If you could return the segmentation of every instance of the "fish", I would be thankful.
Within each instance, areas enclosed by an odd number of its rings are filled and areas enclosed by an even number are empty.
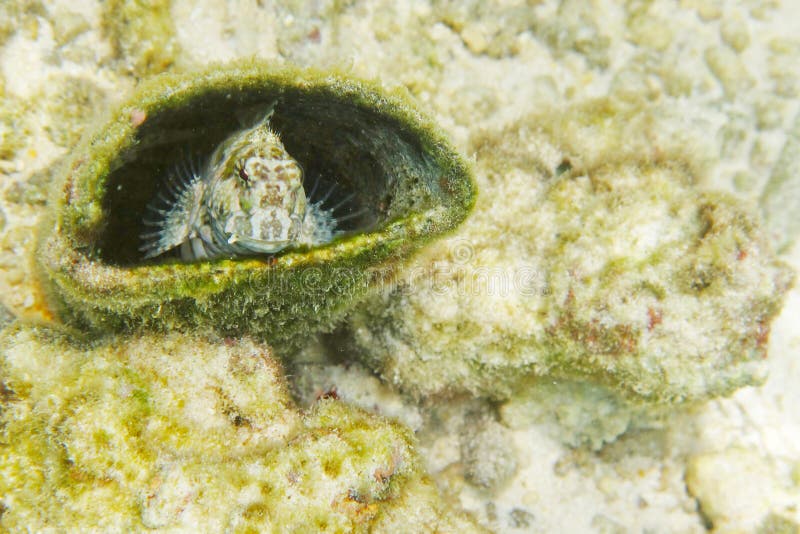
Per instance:
[[[146,230],[140,234],[141,245],[139,249],[145,259],[155,258],[172,253],[184,261],[259,255],[273,255],[294,246],[315,246],[329,242],[337,235],[335,209],[322,207],[331,191],[320,201],[310,202],[305,190],[303,167],[287,151],[278,134],[270,127],[273,105],[253,126],[236,132],[224,140],[213,152],[204,165],[198,165],[189,161],[177,166],[163,183],[163,187],[148,205],[143,220]]]

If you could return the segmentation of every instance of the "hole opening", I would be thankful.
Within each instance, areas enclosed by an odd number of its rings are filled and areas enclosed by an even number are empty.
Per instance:
[[[424,209],[432,204],[432,191],[426,184],[435,183],[438,176],[435,165],[414,135],[395,118],[326,91],[306,92],[281,89],[243,91],[234,97],[228,92],[210,92],[196,96],[182,106],[152,113],[139,128],[131,148],[120,154],[107,177],[103,205],[106,221],[96,243],[96,255],[106,263],[128,266],[146,263],[139,249],[147,205],[162,190],[177,166],[193,164],[200,169],[217,146],[231,135],[247,126],[237,118],[274,107],[270,125],[279,135],[288,152],[303,167],[305,192],[310,203],[322,202],[323,209],[333,209],[338,231],[344,235],[370,231],[413,210]]]

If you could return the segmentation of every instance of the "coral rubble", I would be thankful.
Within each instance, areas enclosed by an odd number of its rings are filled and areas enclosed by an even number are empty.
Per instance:
[[[92,340],[44,327],[16,325],[4,333],[0,369],[0,516],[4,528],[39,530],[55,527],[82,530],[141,530],[147,528],[282,532],[307,529],[317,532],[418,531],[481,531],[471,520],[446,504],[422,470],[412,435],[405,428],[335,400],[322,399],[305,414],[295,409],[288,394],[282,371],[268,347],[248,339],[226,340],[177,334]]]
[[[535,118],[529,118],[491,138],[478,139],[478,170],[492,186],[492,194],[481,197],[474,217],[454,236],[438,244],[410,267],[407,276],[355,314],[350,326],[353,341],[364,359],[389,381],[416,395],[468,393],[504,400],[542,380],[594,383],[635,402],[677,403],[707,399],[762,380],[770,324],[792,279],[791,271],[775,258],[753,209],[727,194],[702,190],[687,167],[678,160],[648,161],[629,157],[591,165],[591,160],[553,147],[546,134],[535,132]],[[613,142],[614,131],[599,139],[598,144]]]

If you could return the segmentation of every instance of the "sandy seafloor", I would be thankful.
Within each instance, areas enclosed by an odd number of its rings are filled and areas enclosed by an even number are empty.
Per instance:
[[[8,316],[40,317],[42,304],[29,266],[36,223],[44,209],[47,169],[68,152],[76,131],[92,123],[93,117],[129,92],[142,72],[190,68],[214,61],[255,56],[280,63],[340,69],[389,87],[404,86],[424,111],[433,117],[469,159],[470,137],[501,131],[519,118],[551,108],[576,106],[598,96],[638,103],[649,110],[652,144],[681,135],[688,159],[701,163],[703,186],[728,190],[754,206],[800,119],[800,3],[792,0],[516,1],[479,2],[375,1],[273,3],[266,0],[174,0],[168,7],[174,26],[168,52],[156,51],[152,62],[140,58],[153,42],[115,49],[103,24],[103,3],[90,0],[2,1],[22,5],[22,13],[0,46],[0,93],[4,106],[21,110],[21,116],[4,124],[3,147],[13,138],[13,148],[0,152],[1,213],[0,298]],[[800,509],[800,290],[791,290],[769,340],[769,379],[762,387],[749,387],[670,418],[654,428],[631,431],[597,451],[565,444],[552,420],[510,431],[516,468],[507,480],[488,491],[461,476],[459,437],[463,414],[480,409],[481,401],[455,401],[451,407],[419,405],[395,392],[359,366],[316,363],[295,379],[302,398],[313,398],[315,390],[335,386],[341,398],[398,418],[416,429],[428,428],[432,410],[443,422],[439,430],[420,432],[420,447],[434,480],[484,525],[498,532],[700,532],[712,527],[721,532],[798,532]],[[783,242],[782,259],[799,269],[800,249],[791,237]],[[71,110],[68,87],[88,87]],[[480,195],[495,195],[490,182],[479,177]],[[696,478],[687,486],[686,473],[691,467]]]

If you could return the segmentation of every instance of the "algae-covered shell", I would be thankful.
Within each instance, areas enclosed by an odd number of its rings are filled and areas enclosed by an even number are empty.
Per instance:
[[[373,84],[334,74],[250,62],[210,68],[198,73],[160,76],[142,84],[133,97],[115,111],[109,121],[80,144],[63,168],[38,245],[37,258],[40,273],[54,308],[64,320],[101,331],[144,327],[167,328],[187,326],[211,327],[226,335],[252,333],[277,342],[294,342],[309,332],[330,326],[375,284],[387,277],[398,261],[438,234],[448,231],[464,219],[474,202],[475,188],[469,167],[430,121],[421,116],[402,94],[388,94]],[[193,262],[144,260],[139,241],[147,206],[177,164],[209,152],[241,127],[241,117],[272,107],[270,124],[307,175],[352,203],[359,215],[342,224],[341,235],[325,245],[293,248],[271,255]]]

